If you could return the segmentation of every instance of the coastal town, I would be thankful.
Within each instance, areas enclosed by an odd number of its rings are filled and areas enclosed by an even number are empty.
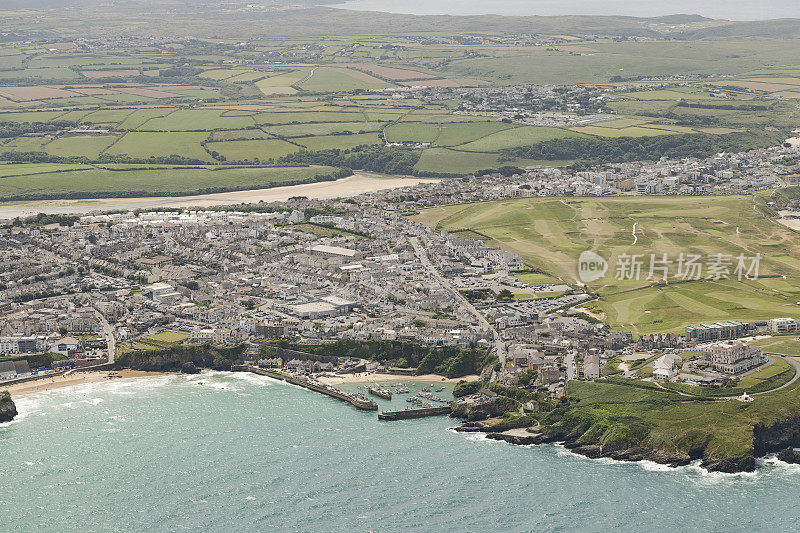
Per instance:
[[[769,316],[755,323],[690,324],[683,335],[669,333],[634,336],[628,331],[613,331],[584,306],[597,297],[572,280],[536,281],[537,274],[516,253],[487,245],[480,235],[440,232],[407,216],[428,207],[524,197],[659,194],[718,194],[786,185],[797,177],[798,147],[789,143],[775,148],[709,158],[612,165],[602,170],[572,171],[534,166],[519,173],[464,177],[329,200],[295,197],[285,202],[199,210],[181,209],[96,213],[82,216],[48,215],[7,221],[0,234],[5,259],[0,277],[0,379],[10,383],[111,363],[118,354],[182,346],[246,346],[244,358],[254,364],[306,374],[364,371],[413,375],[418,369],[406,358],[323,361],[303,357],[303,346],[380,342],[481,351],[494,357],[495,363],[468,369],[485,380],[514,386],[533,384],[553,397],[562,397],[568,380],[595,380],[611,374],[700,385],[723,385],[773,362],[759,350],[735,339],[797,331],[796,319]],[[274,346],[295,347],[292,358],[276,357]]]
[[[800,1],[774,0],[759,3],[686,0],[682,2],[471,0],[8,0],[0,2],[0,480],[0,533],[38,531],[393,531],[735,532],[796,530],[799,514],[792,495],[800,482]]]

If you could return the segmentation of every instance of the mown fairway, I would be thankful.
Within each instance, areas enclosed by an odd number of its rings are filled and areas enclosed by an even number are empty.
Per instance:
[[[597,305],[613,326],[640,332],[677,331],[687,324],[723,320],[753,320],[784,316],[800,317],[800,237],[793,231],[773,221],[762,211],[762,198],[747,196],[721,197],[626,197],[604,198],[523,199],[429,209],[416,217],[420,222],[446,230],[470,229],[490,237],[489,244],[518,252],[529,265],[572,283],[577,283],[577,260],[582,251],[594,250],[610,262],[606,276],[589,286],[602,296]],[[734,259],[728,270],[733,278],[738,254],[750,257],[761,254],[759,280],[707,279],[707,257],[711,254],[728,254]],[[703,255],[702,280],[677,279],[677,259],[681,253]],[[642,254],[641,279],[617,279],[619,260],[621,254]],[[646,279],[649,273],[650,253],[661,259],[664,253],[674,262],[669,267],[668,283],[659,283],[662,274],[657,270],[652,282]],[[632,231],[636,223],[636,245]]]

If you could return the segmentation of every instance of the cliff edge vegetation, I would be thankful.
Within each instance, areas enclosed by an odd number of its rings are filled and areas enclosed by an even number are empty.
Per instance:
[[[514,410],[477,423],[471,416],[461,430],[490,432],[505,431],[512,427],[528,427],[531,435],[519,443],[561,442],[574,452],[591,457],[608,457],[620,460],[649,460],[674,466],[689,464],[692,460],[701,460],[701,466],[711,471],[734,472],[755,470],[755,458],[800,446],[800,380],[780,390],[753,397],[753,402],[743,402],[733,398],[693,397],[660,387],[654,383],[613,378],[596,382],[568,382],[566,398],[560,402],[536,402],[535,406],[528,400],[521,411],[516,403]],[[493,386],[494,392],[512,397],[515,388],[509,387],[502,391]]]

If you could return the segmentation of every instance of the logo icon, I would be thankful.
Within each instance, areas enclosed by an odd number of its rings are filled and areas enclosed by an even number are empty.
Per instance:
[[[603,277],[606,273],[608,269],[608,264],[606,260],[594,251],[588,250],[581,253],[578,260],[578,276],[582,282],[587,283],[595,281]]]

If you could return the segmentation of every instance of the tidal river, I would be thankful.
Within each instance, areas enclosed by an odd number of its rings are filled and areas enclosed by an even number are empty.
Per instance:
[[[266,531],[610,531],[781,531],[795,529],[800,512],[794,497],[800,489],[800,466],[761,464],[755,474],[708,474],[696,467],[672,469],[649,463],[621,463],[580,458],[557,446],[520,447],[447,430],[454,422],[446,417],[379,423],[374,412],[363,412],[320,394],[252,374],[205,373],[193,376],[166,376],[118,380],[35,393],[15,399],[22,417],[0,428],[0,531]],[[404,396],[396,395],[391,406],[405,408]],[[391,404],[380,399],[383,410]]]
[[[439,180],[431,178],[417,178],[376,174],[364,172],[356,172],[351,176],[337,180],[271,188],[187,196],[165,197],[111,198],[68,200],[51,200],[16,202],[0,202],[0,220],[35,215],[39,213],[54,214],[82,214],[98,211],[153,209],[166,207],[193,208],[202,208],[220,205],[281,202],[296,196],[303,196],[314,199],[322,199],[354,196],[359,194],[410,186],[422,183],[431,183]]]

